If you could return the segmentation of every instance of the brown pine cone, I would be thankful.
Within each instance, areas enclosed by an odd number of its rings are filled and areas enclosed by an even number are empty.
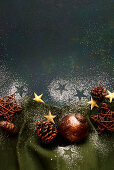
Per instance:
[[[47,144],[49,143],[56,137],[57,133],[57,129],[55,125],[55,124],[52,123],[47,121],[38,121],[40,122],[36,122],[36,126],[35,130],[37,131],[38,138],[40,139],[42,143]]]
[[[100,101],[104,100],[104,99],[106,95],[106,88],[105,90],[104,86],[95,86],[91,91],[91,95],[94,100],[96,101]]]
[[[15,134],[18,133],[18,127],[11,122],[5,121],[1,121],[0,124],[0,128],[6,131],[11,134]]]

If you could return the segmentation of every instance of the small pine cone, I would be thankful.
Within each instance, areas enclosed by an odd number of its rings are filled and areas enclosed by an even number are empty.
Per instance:
[[[11,134],[15,134],[18,133],[18,127],[11,122],[5,121],[1,121],[0,124],[0,128],[6,131]]]
[[[57,133],[57,129],[55,125],[53,123],[45,121],[38,121],[40,122],[36,122],[36,126],[35,130],[37,131],[38,138],[40,139],[42,143],[47,144],[49,143],[56,137]]]
[[[92,98],[96,101],[101,101],[105,98],[106,94],[106,88],[105,90],[104,86],[96,86],[91,90],[91,94]]]

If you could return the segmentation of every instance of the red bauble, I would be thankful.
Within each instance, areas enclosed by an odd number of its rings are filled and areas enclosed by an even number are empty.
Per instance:
[[[78,113],[76,114],[70,114],[66,116],[63,118],[62,119],[59,126],[59,130],[62,135],[71,142],[78,142],[82,140],[88,133],[88,124],[86,119],[82,114]]]

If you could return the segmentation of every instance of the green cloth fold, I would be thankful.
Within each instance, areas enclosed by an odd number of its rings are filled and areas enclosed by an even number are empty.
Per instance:
[[[32,99],[28,97],[24,99],[23,108],[23,112],[19,113],[15,118],[15,124],[20,128],[18,135],[14,136],[8,135],[5,131],[0,131],[0,170],[59,170],[113,170],[114,164],[113,160],[114,152],[113,143],[114,145],[114,135],[106,134],[99,136],[98,135],[94,127],[89,119],[90,109],[88,105],[87,106],[87,101],[81,101],[68,106],[61,107],[61,108],[37,102],[32,100]],[[35,122],[41,120],[44,116],[48,114],[49,110],[51,111],[53,115],[58,115],[54,120],[58,128],[61,118],[70,113],[81,113],[85,115],[88,121],[89,125],[89,131],[88,135],[85,140],[80,143],[71,144],[65,140],[62,136],[58,134],[57,138],[55,140],[52,144],[45,146],[41,144],[34,131],[35,127]]]

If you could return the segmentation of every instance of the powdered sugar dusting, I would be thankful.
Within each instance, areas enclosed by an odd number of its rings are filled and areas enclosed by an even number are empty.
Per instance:
[[[104,155],[108,154],[111,149],[112,151],[113,145],[111,145],[112,141],[111,143],[111,139],[110,141],[106,136],[104,138],[98,135],[96,131],[96,134],[95,132],[91,134],[90,135],[89,140],[93,147],[98,150],[98,151]],[[114,145],[114,142],[113,143]]]
[[[58,146],[57,150],[58,154],[62,157],[67,165],[67,166],[69,169],[73,167],[73,166],[77,167],[78,166],[78,170],[80,169],[79,165],[77,163],[77,161],[82,160],[82,155],[80,153],[80,147],[78,146],[73,145],[71,146],[67,146],[61,147],[63,146]]]
[[[21,98],[26,96],[28,92],[28,88],[26,83],[25,82],[21,82],[21,81],[16,80],[14,81],[10,84],[9,92],[9,96],[10,94],[14,94],[15,92],[15,96],[17,100],[21,99]]]
[[[67,78],[65,79],[61,78],[57,78],[53,80],[50,83],[48,87],[48,89],[51,99],[60,104],[61,105],[67,104],[79,101],[80,100],[84,100],[90,97],[90,92],[93,87],[99,84],[99,80],[102,80],[102,86],[103,84],[106,88],[110,88],[110,83],[108,75],[102,73],[102,75],[96,76],[78,76],[75,78]]]
[[[0,65],[0,78],[1,76],[0,83],[0,97],[2,98],[3,96],[10,95],[15,93],[15,96],[16,100],[20,100],[20,99],[28,94],[28,86],[26,82],[20,80],[15,78],[13,74],[12,75],[8,69],[7,69],[5,65]]]

